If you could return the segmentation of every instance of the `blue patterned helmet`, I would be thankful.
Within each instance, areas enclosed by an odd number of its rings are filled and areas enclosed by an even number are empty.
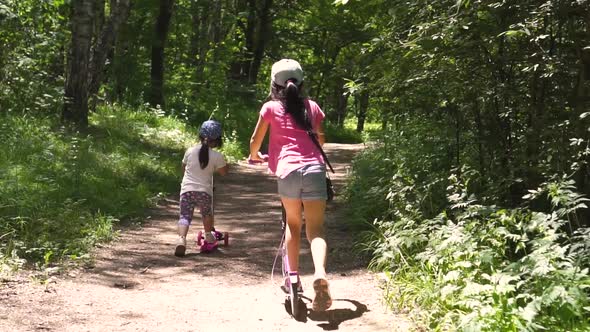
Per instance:
[[[208,120],[202,123],[199,133],[199,134],[202,138],[210,140],[215,140],[221,138],[222,134],[222,127],[220,123],[216,121],[212,120]]]

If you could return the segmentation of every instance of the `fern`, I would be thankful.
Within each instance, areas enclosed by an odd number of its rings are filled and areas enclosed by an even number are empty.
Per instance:
[[[374,255],[371,267],[388,272],[387,294],[391,305],[397,309],[410,308],[417,319],[433,330],[496,331],[530,331],[545,330],[560,331],[581,330],[590,326],[588,320],[590,279],[587,267],[590,242],[588,229],[579,229],[572,234],[563,227],[570,224],[568,217],[585,207],[585,198],[575,192],[572,181],[548,182],[530,193],[528,200],[546,196],[553,202],[553,212],[536,212],[528,208],[504,209],[478,204],[477,198],[469,192],[467,171],[462,176],[452,175],[448,177],[448,209],[429,219],[423,218],[407,201],[415,194],[415,186],[396,186],[404,190],[389,193],[386,197],[390,203],[390,211],[383,213],[384,218],[375,220],[375,235],[368,246]]]

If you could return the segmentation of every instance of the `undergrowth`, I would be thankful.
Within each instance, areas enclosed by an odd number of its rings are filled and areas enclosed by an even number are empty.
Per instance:
[[[385,271],[389,276],[388,302],[398,309],[410,309],[418,320],[434,331],[458,330],[467,331],[587,331],[590,327],[588,316],[590,311],[588,261],[588,229],[579,229],[570,235],[565,231],[569,226],[565,215],[557,212],[545,213],[524,208],[506,209],[478,204],[477,199],[468,193],[456,177],[451,177],[448,200],[452,204],[449,209],[430,219],[425,219],[416,211],[394,211],[395,217],[375,221],[376,230],[368,246],[375,255],[371,267]],[[549,193],[547,188],[554,184],[546,184],[536,192],[540,195]],[[567,190],[571,190],[567,183],[560,184]]]
[[[39,267],[46,266],[65,258],[76,259],[85,255],[94,244],[114,239],[119,224],[140,219],[159,197],[174,193],[179,189],[181,159],[186,148],[197,142],[197,128],[188,127],[181,122],[148,108],[135,111],[112,105],[103,107],[91,116],[89,129],[86,133],[73,132],[60,126],[56,119],[12,114],[3,114],[0,126],[0,138],[4,143],[0,148],[0,258],[1,274],[20,268],[27,262]],[[230,161],[240,158],[245,153],[236,136],[228,133],[223,151]]]
[[[365,151],[355,159],[346,194],[349,202],[351,222],[364,231],[362,241],[358,245],[373,256],[370,267],[387,275],[386,301],[395,310],[409,313],[420,327],[434,331],[590,331],[590,229],[579,226],[576,217],[579,210],[586,208],[587,199],[576,192],[574,182],[566,177],[554,177],[527,194],[521,207],[503,208],[475,195],[472,183],[480,180],[479,175],[466,167],[454,170],[450,176],[443,177],[443,171],[433,172],[438,160],[419,144],[428,144],[424,138],[405,137],[400,133],[397,138],[386,140]],[[549,202],[549,210],[533,209],[539,201]],[[420,151],[421,156],[414,158],[411,151]],[[415,143],[416,149],[406,149]]]

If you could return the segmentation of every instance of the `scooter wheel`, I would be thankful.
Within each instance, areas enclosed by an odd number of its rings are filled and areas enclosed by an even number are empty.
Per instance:
[[[202,243],[203,237],[203,233],[202,231],[198,231],[197,236],[197,240],[196,242],[199,247]]]

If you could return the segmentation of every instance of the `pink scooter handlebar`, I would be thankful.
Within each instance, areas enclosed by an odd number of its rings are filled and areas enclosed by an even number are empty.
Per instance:
[[[262,164],[266,162],[268,162],[269,157],[267,154],[263,154],[259,152],[258,155],[258,157],[262,160],[253,160],[249,158],[248,159],[248,163],[252,165],[258,164]]]
[[[259,165],[264,163],[264,161],[262,160],[253,160],[249,158],[248,159],[248,164],[253,165]]]

